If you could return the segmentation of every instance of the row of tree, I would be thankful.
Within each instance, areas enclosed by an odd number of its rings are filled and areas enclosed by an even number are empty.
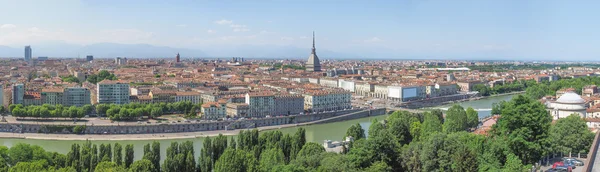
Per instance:
[[[194,104],[188,101],[179,101],[181,102],[169,103],[141,104],[137,103],[133,103],[120,105],[114,104],[100,104],[96,105],[96,110],[97,114],[104,115],[108,117],[112,120],[134,120],[139,118],[143,116],[147,116],[155,118],[165,114],[174,113],[182,113],[188,116],[194,116],[200,110],[201,104]]]
[[[541,98],[547,95],[556,95],[557,90],[568,88],[574,88],[574,91],[579,94],[582,94],[582,88],[588,85],[600,85],[600,77],[581,77],[579,78],[563,78],[559,80],[550,82],[543,82],[531,85],[526,90],[526,95],[532,98],[537,99]]]
[[[486,135],[479,135],[467,132],[477,125],[477,113],[473,109],[454,106],[447,111],[444,119],[442,112],[437,110],[420,114],[401,111],[394,112],[383,121],[374,120],[366,133],[361,124],[351,125],[345,135],[354,137],[355,141],[343,147],[341,153],[326,152],[321,144],[306,141],[306,131],[300,127],[294,134],[284,134],[280,131],[268,131],[260,133],[256,130],[248,131],[240,131],[239,135],[230,139],[222,135],[205,138],[198,157],[194,157],[195,149],[191,141],[181,143],[173,142],[167,149],[165,157],[161,165],[160,143],[156,142],[143,146],[144,154],[141,160],[133,162],[133,147],[127,144],[124,155],[120,145],[102,145],[98,147],[88,142],[82,145],[74,144],[68,155],[46,152],[38,146],[19,144],[10,148],[0,147],[0,162],[0,171],[57,171],[147,171],[151,172],[166,171],[196,172],[213,171],[217,172],[266,171],[433,171],[523,171],[552,152],[577,153],[587,152],[594,136],[587,128],[584,120],[575,115],[559,120],[553,125],[551,117],[540,102],[525,96],[520,95],[493,108],[501,117]]]
[[[46,104],[39,106],[24,106],[21,104],[12,104],[8,107],[13,116],[19,118],[26,118],[24,117],[31,118],[81,118],[89,114],[93,111],[93,107],[90,105],[86,105],[79,107],[74,106],[66,107],[59,104],[55,106],[53,105]]]

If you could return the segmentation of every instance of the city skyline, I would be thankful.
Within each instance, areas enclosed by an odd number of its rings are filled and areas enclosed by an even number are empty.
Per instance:
[[[310,48],[310,34],[313,29],[320,34],[320,56],[324,58],[353,58],[362,57],[384,59],[450,59],[499,60],[503,59],[518,60],[594,60],[600,52],[594,48],[599,39],[593,32],[597,25],[591,22],[598,13],[593,7],[599,2],[522,1],[492,1],[478,2],[456,1],[403,1],[390,3],[385,1],[336,3],[332,1],[323,2],[315,1],[279,2],[248,1],[223,3],[204,1],[177,1],[166,3],[155,1],[65,1],[47,2],[41,1],[13,2],[3,1],[0,11],[0,57],[7,51],[5,46],[19,49],[22,55],[22,46],[31,45],[36,51],[48,54],[34,54],[34,56],[52,56],[63,47],[76,49],[65,53],[72,57],[85,52],[75,51],[82,47],[104,43],[150,45],[175,49],[186,49],[201,52],[208,56],[244,56],[248,57],[273,56],[306,57]],[[20,13],[18,6],[28,6],[33,13]]]

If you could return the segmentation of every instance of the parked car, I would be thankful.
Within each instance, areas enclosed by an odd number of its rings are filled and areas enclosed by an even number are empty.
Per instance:
[[[561,161],[557,162],[553,163],[552,169],[553,168],[555,168],[559,166],[565,166],[563,162],[564,161]]]
[[[573,158],[562,158],[563,161],[569,161],[576,165],[577,166],[583,166],[584,164],[584,162],[580,160]]]
[[[563,161],[564,165],[567,166],[571,167],[573,169],[577,168],[576,167],[576,165],[571,161]]]
[[[554,167],[546,171],[547,172],[572,172],[572,168],[571,168],[567,166],[558,166]]]

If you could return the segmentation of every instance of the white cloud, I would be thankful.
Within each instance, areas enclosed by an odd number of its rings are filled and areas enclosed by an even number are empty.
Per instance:
[[[208,32],[206,33],[213,34],[211,33],[216,33],[216,31],[210,29],[206,31]]]
[[[294,38],[290,37],[282,37],[279,39],[286,41],[291,41],[296,40]]]
[[[232,24],[231,23],[230,27],[235,28],[246,28],[246,25]]]
[[[233,23],[233,21],[229,20],[222,19],[222,20],[215,21],[214,23],[221,25],[224,25]]]
[[[12,24],[2,24],[4,25],[0,25],[0,29],[9,29],[16,28],[16,25]]]
[[[377,37],[372,37],[372,38],[364,40],[365,43],[370,43],[379,42],[383,41],[383,40]]]
[[[250,31],[250,29],[244,28],[234,28],[233,31],[236,32],[245,32]]]
[[[237,38],[236,36],[222,36],[224,37],[220,37],[219,39],[225,41],[233,40]]]
[[[187,27],[187,25],[185,24],[180,24],[175,26],[179,27]]]
[[[270,20],[268,21],[267,22],[267,23],[271,23],[274,22]]]
[[[300,36],[299,39],[307,39],[309,37],[305,36]]]
[[[264,34],[271,33],[265,30],[263,30],[259,33],[262,34]]]

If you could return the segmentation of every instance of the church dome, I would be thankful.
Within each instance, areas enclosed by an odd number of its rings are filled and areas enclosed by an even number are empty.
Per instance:
[[[572,92],[568,92],[564,94],[555,101],[558,103],[575,104],[581,104],[585,103],[585,100],[581,98],[582,97],[577,94]]]

